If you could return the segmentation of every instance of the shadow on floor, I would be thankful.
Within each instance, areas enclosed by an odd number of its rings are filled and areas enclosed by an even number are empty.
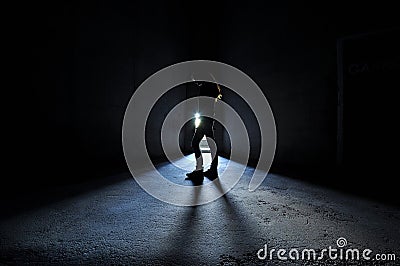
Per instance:
[[[196,264],[206,264],[212,261],[219,260],[222,265],[234,263],[234,265],[254,260],[255,263],[259,263],[254,255],[259,245],[260,236],[255,232],[254,227],[250,218],[235,201],[225,194],[218,200],[202,206],[185,207],[180,224],[176,224],[175,228],[170,232],[167,243],[152,263],[161,263],[164,265],[190,265],[196,262]],[[202,190],[197,190],[199,193],[194,194],[193,203],[199,196]],[[207,215],[212,212],[220,214],[216,217]],[[216,182],[221,192],[223,189],[220,182]],[[208,247],[204,249],[204,243],[208,243]],[[232,254],[242,258],[237,260]]]
[[[130,173],[125,172],[123,173],[109,176],[97,179],[90,180],[83,183],[47,186],[39,187],[34,187],[30,190],[23,190],[10,193],[1,196],[0,201],[0,219],[2,219],[13,216],[25,211],[37,209],[44,206],[69,198],[77,196],[100,188],[109,186],[113,184],[127,180],[132,179]]]

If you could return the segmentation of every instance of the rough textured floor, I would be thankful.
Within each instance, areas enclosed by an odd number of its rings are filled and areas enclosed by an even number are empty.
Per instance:
[[[247,187],[252,169],[248,169],[245,175],[233,190],[224,197],[205,205],[197,207],[177,207],[157,200],[144,192],[131,177],[129,173],[112,177],[116,182],[85,191],[72,187],[63,189],[63,193],[70,189],[73,196],[13,215],[7,215],[0,221],[0,264],[93,264],[104,263],[108,264],[199,265],[251,265],[255,264],[288,265],[325,265],[358,264],[375,265],[379,262],[330,260],[326,258],[320,261],[299,260],[279,261],[274,254],[274,260],[258,260],[256,252],[267,244],[269,249],[312,248],[319,251],[330,246],[336,247],[336,241],[340,236],[347,239],[347,247],[360,249],[369,248],[375,253],[396,253],[397,261],[381,265],[400,264],[400,212],[398,208],[387,206],[305,183],[278,175],[270,174],[259,189],[254,192],[248,192]],[[186,182],[176,176],[177,169],[171,165],[165,164],[160,167],[160,171],[168,174],[174,172],[175,182]]]

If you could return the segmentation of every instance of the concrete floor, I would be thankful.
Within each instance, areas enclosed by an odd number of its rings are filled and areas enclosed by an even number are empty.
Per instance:
[[[160,201],[145,193],[127,173],[108,178],[116,182],[103,183],[103,186],[87,184],[81,185],[82,189],[73,186],[60,188],[66,196],[70,191],[72,196],[28,210],[3,217],[0,222],[0,264],[7,264],[102,264],[205,265],[340,265],[346,263],[350,265],[400,265],[400,212],[399,208],[351,196],[282,176],[270,174],[259,189],[254,192],[248,192],[247,187],[252,169],[248,168],[243,178],[226,196],[206,205],[195,207],[177,207]],[[313,248],[317,251],[330,246],[336,247],[336,241],[340,236],[348,240],[347,248],[370,249],[374,253],[396,253],[397,261],[389,263],[331,260],[326,258],[320,261],[296,260],[282,261],[277,259],[275,254],[273,260],[258,260],[256,253],[267,244],[269,249]],[[169,164],[162,164],[159,171],[174,176],[176,182],[188,185],[184,180],[184,173]],[[222,159],[221,168],[226,164],[226,160]]]

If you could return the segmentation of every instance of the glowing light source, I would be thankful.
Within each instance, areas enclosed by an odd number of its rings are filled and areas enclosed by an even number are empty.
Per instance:
[[[201,121],[200,116],[200,114],[199,113],[195,113],[195,128],[199,128],[197,127],[199,126]]]

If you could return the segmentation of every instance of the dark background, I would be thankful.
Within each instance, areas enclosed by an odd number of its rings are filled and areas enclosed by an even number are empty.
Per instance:
[[[387,2],[353,2],[321,1],[317,3],[306,3],[282,1],[237,2],[225,1],[75,1],[23,2],[15,9],[9,24],[12,48],[7,51],[13,58],[14,80],[12,100],[8,96],[2,101],[13,102],[6,115],[12,114],[7,131],[16,139],[10,158],[18,163],[12,176],[3,177],[3,191],[12,192],[84,182],[127,170],[122,150],[121,137],[122,120],[127,103],[137,87],[151,74],[169,65],[187,60],[204,59],[220,61],[232,65],[249,75],[262,89],[268,99],[275,116],[278,142],[272,172],[279,173],[360,194],[394,202],[396,198],[396,166],[397,136],[397,100],[399,64],[399,21],[396,6]],[[244,102],[230,90],[225,89],[223,100],[232,105],[246,120],[251,139],[251,163],[256,162],[259,149],[259,133],[256,120]],[[164,96],[149,121],[153,134],[149,134],[150,141],[157,142],[159,137],[157,127],[170,108],[188,96],[188,87],[183,86]],[[221,155],[229,152],[229,144],[224,136],[220,136]],[[155,158],[162,153],[156,146],[150,153]]]

